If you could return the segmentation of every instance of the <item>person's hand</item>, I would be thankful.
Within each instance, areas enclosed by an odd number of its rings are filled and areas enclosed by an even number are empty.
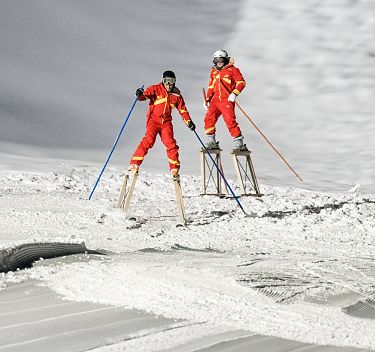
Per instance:
[[[186,123],[190,130],[193,131],[197,128],[196,127],[193,121],[192,120],[188,120],[187,123]]]
[[[209,106],[209,102],[203,101],[203,108],[207,111]]]
[[[139,97],[143,95],[144,91],[144,89],[143,88],[139,88],[135,91],[137,92],[135,93],[137,97]]]
[[[228,98],[229,103],[230,102],[233,102],[234,103],[236,99],[237,95],[235,93],[231,93]]]

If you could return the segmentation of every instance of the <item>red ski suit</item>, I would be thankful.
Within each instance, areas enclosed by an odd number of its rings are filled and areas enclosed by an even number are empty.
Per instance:
[[[208,87],[206,94],[206,101],[209,105],[204,121],[205,133],[209,135],[215,134],[216,130],[215,126],[220,114],[222,116],[232,137],[235,138],[241,135],[241,131],[236,120],[235,110],[234,112],[235,104],[236,103],[228,101],[228,97],[232,93],[239,95],[246,85],[246,83],[239,69],[234,66],[232,62],[231,62],[219,70],[213,67],[211,71]]]
[[[179,156],[179,148],[174,137],[172,121],[172,110],[175,106],[186,124],[191,120],[189,113],[186,108],[184,100],[177,87],[173,87],[170,93],[167,92],[162,83],[145,88],[143,95],[139,96],[138,100],[143,101],[149,98],[149,108],[147,113],[146,130],[145,135],[136,149],[130,163],[140,165],[149,150],[154,144],[158,133],[166,149],[170,169],[179,169],[180,165]]]

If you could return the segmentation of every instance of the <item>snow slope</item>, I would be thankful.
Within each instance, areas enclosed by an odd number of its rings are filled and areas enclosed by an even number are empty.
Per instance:
[[[200,180],[193,176],[182,176],[182,184],[189,223],[187,227],[176,227],[178,219],[170,176],[156,173],[141,172],[130,213],[137,220],[131,220],[115,207],[123,175],[113,167],[107,171],[91,202],[87,200],[88,191],[98,171],[94,168],[78,166],[72,169],[66,166],[65,172],[34,173],[28,172],[0,172],[1,219],[0,242],[3,248],[20,243],[41,241],[86,242],[87,248],[105,251],[109,254],[96,261],[70,263],[59,266],[40,266],[17,273],[2,274],[2,287],[12,280],[39,279],[58,293],[69,299],[109,304],[129,308],[135,308],[176,319],[185,319],[192,322],[207,322],[228,331],[238,329],[305,342],[375,349],[373,302],[374,269],[373,264],[374,209],[375,199],[373,195],[352,192],[338,193],[323,193],[290,188],[261,185],[262,197],[241,197],[240,201],[250,216],[245,216],[233,199],[210,196],[200,196]],[[235,191],[239,191],[235,181],[229,180]]]

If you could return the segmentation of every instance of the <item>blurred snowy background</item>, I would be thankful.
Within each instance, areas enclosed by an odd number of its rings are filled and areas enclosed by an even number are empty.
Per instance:
[[[170,1],[166,0],[134,2],[115,0],[109,2],[98,0],[2,0],[0,16],[0,49],[1,53],[0,76],[0,168],[25,168],[25,157],[37,157],[41,160],[27,160],[27,165],[37,168],[48,158],[76,159],[78,164],[96,163],[98,167],[102,166],[134,99],[134,91],[139,86],[157,83],[163,70],[170,69],[177,73],[177,86],[181,89],[192,116],[198,126],[198,131],[203,137],[202,87],[207,85],[213,51],[226,48],[244,74],[248,84],[238,101],[258,126],[302,177],[305,183],[299,182],[238,110],[238,120],[252,154],[259,182],[324,190],[347,190],[358,183],[364,191],[375,192],[374,169],[375,93],[375,4],[374,0],[286,1]],[[111,162],[126,169],[132,153],[144,132],[146,105],[138,103]],[[181,149],[182,172],[190,174],[199,174],[198,151],[200,147],[195,137],[182,123],[176,112],[174,116],[176,137]],[[144,163],[144,169],[167,172],[167,163],[163,145],[159,140]],[[224,168],[229,176],[233,173],[230,157],[231,139],[224,125],[219,122],[218,138],[224,150]]]

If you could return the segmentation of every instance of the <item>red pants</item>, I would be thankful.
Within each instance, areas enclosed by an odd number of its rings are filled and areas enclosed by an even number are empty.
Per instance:
[[[131,164],[135,164],[140,165],[148,152],[150,148],[152,148],[156,140],[156,136],[159,134],[163,143],[166,147],[166,150],[170,169],[179,169],[180,165],[179,158],[179,148],[174,137],[172,121],[167,121],[162,124],[161,118],[157,117],[158,118],[149,118],[146,124],[146,131],[145,135],[136,149],[133,156],[131,160]]]
[[[211,134],[215,134],[216,130],[215,126],[218,119],[221,114],[232,137],[235,138],[242,134],[237,122],[235,113],[234,109],[236,104],[228,101],[220,101],[213,99],[210,103],[205,117],[204,122],[205,133],[209,135]]]

